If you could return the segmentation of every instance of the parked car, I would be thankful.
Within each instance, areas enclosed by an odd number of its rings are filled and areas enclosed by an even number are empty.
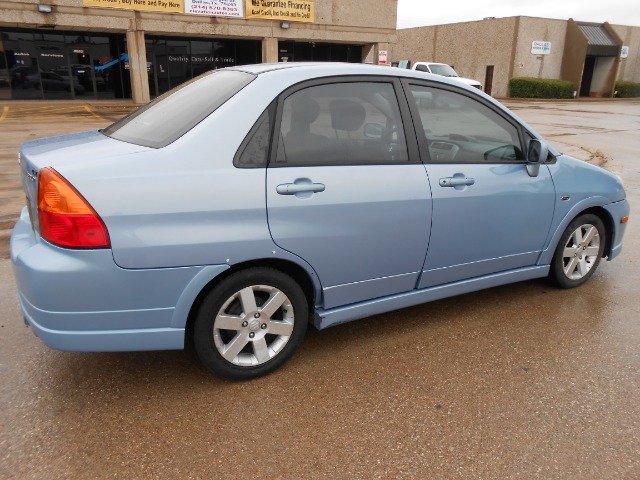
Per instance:
[[[478,89],[482,90],[483,88],[481,83],[472,79],[461,77],[458,74],[452,67],[446,64],[430,62],[415,62],[411,68],[412,70],[444,76],[449,78],[453,78],[459,81]]]
[[[620,253],[629,210],[623,186],[615,174],[560,153],[502,105],[480,91],[444,77],[367,65],[289,63],[235,67],[209,72],[182,85],[103,130],[26,142],[20,150],[20,166],[27,203],[11,237],[11,255],[25,321],[50,348],[75,351],[114,351],[180,349],[192,343],[206,368],[226,378],[247,379],[271,372],[289,358],[301,342],[310,321],[319,329],[421,303],[518,281],[549,276],[562,288],[578,287],[593,275],[602,257],[611,260]]]

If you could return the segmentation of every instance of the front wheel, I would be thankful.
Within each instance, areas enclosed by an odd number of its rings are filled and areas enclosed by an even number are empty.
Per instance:
[[[572,221],[563,234],[557,247],[552,261],[550,275],[561,288],[573,288],[585,283],[594,273],[602,257],[605,243],[605,229],[602,220],[594,214],[585,214]]]
[[[235,380],[249,379],[270,373],[284,363],[293,353],[303,339],[308,323],[308,302],[300,286],[288,275],[270,268],[252,268],[234,274],[225,279],[205,297],[198,312],[194,326],[194,342],[196,351],[203,364],[212,372],[223,377]]]

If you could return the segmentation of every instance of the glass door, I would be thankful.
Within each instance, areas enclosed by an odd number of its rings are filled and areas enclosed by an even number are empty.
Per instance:
[[[68,49],[68,54],[70,61],[70,78],[73,86],[74,98],[96,98],[96,84],[97,80],[94,71],[90,45],[71,45]]]
[[[37,57],[42,94],[44,99],[69,99],[74,98],[74,93],[79,93],[82,88],[72,88],[72,76],[67,53],[67,49],[64,42],[64,36],[53,34],[42,34],[41,38],[36,41],[36,46],[38,53]]]

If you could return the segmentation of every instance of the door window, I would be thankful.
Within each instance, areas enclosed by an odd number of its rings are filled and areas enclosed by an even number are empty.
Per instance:
[[[426,140],[430,161],[436,163],[507,163],[520,162],[524,160],[517,128],[496,112],[473,98],[451,91],[417,85],[410,85],[411,98],[418,112]]]
[[[407,162],[408,158],[406,142],[398,102],[392,83],[360,82],[335,83],[305,88],[290,95],[283,102],[276,160],[271,166],[357,164],[383,164]]]

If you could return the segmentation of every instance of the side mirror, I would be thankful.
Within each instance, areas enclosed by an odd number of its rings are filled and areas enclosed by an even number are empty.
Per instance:
[[[527,151],[527,168],[528,174],[532,177],[537,177],[539,173],[540,165],[546,161],[549,150],[548,145],[544,142],[533,138],[529,143]]]

